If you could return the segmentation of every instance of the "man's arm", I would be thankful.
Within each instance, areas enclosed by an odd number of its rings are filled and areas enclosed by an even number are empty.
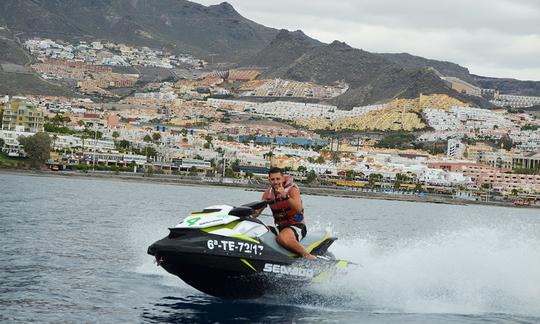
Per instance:
[[[252,216],[254,217],[258,217],[266,207],[262,207],[264,208],[257,209]],[[261,200],[261,201],[265,201],[269,199],[267,197],[268,195],[268,190],[264,192],[262,197]]]
[[[291,209],[293,209],[296,213],[300,213],[304,210],[303,209],[301,198],[299,190],[295,187],[293,187],[289,190],[288,194],[289,198],[288,197],[288,202]]]

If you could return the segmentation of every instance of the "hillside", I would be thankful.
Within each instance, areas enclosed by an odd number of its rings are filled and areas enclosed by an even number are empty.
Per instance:
[[[297,125],[304,127],[311,130],[319,130],[330,129],[338,131],[342,130],[365,131],[413,131],[427,128],[427,126],[421,116],[423,109],[435,107],[439,107],[446,110],[453,106],[467,106],[464,102],[446,95],[422,95],[418,97],[410,99],[394,99],[379,109],[371,111],[363,115],[356,117],[350,117],[337,119],[331,122],[324,118],[318,118],[304,119],[296,121]]]
[[[434,60],[408,54],[409,53],[400,53],[396,54],[380,53],[381,56],[393,62],[406,67],[415,68],[421,68],[432,67],[443,75],[448,76],[456,77],[460,79],[482,88],[492,89],[496,89],[505,94],[509,94],[529,96],[540,96],[540,81],[524,81],[507,78],[499,78],[487,77],[470,74],[468,69],[457,64],[450,62]]]
[[[94,0],[90,1],[74,0],[51,1],[47,0],[5,0],[0,3],[0,25],[6,26],[26,38],[36,36],[55,39],[73,40],[80,39],[105,39],[134,45],[168,49],[173,51],[188,52],[199,55],[217,54],[215,60],[224,60],[256,52],[268,44],[277,35],[277,30],[263,26],[243,17],[227,2],[208,7],[185,0]]]
[[[478,85],[484,88],[497,89],[503,93],[508,94],[530,96],[540,96],[540,81],[524,81],[508,78],[494,78],[472,75],[473,83]]]
[[[307,36],[300,30],[292,32],[285,30],[280,30],[274,39],[264,48],[255,54],[241,61],[237,66],[252,67],[257,67],[265,69],[267,74],[271,73],[283,67],[291,64],[302,55],[312,49],[319,46],[323,46],[324,44]]]
[[[412,55],[407,53],[380,53],[379,55],[390,61],[409,68],[424,68],[431,67],[442,74],[444,76],[450,76],[459,78],[467,82],[474,83],[473,77],[470,74],[468,69],[457,64],[451,62],[434,60]]]
[[[467,68],[454,63],[427,59],[405,53],[395,54],[376,54],[353,48],[344,43],[336,41],[330,44],[324,44],[307,36],[301,31],[290,32],[266,27],[243,17],[226,1],[218,5],[206,6],[184,0],[4,0],[0,4],[0,32],[0,36],[7,29],[22,40],[36,36],[74,42],[80,40],[109,40],[139,47],[146,46],[156,49],[163,49],[176,53],[189,53],[206,59],[239,67],[261,67],[264,78],[281,78],[319,83],[328,85],[338,81],[344,81],[350,84],[349,90],[344,94],[327,102],[345,108],[390,100],[394,98],[414,98],[420,94],[443,93],[481,107],[491,107],[489,103],[481,98],[464,96],[448,88],[436,75],[454,76],[481,87],[498,89],[503,93],[540,96],[540,82],[493,78],[471,75]],[[13,44],[0,40],[0,59],[18,65],[24,65],[28,60],[27,55]],[[25,82],[9,80],[10,86],[2,85],[3,92],[19,85],[32,84],[31,89],[45,88],[52,85],[25,75]],[[9,71],[23,71],[14,66],[6,66],[1,72],[5,80]]]
[[[0,94],[5,95],[27,95],[31,94],[36,95],[40,94],[45,95],[72,96],[73,92],[66,88],[58,84],[48,81],[42,79],[29,68],[26,65],[30,63],[31,59],[6,30],[0,31]]]
[[[388,101],[395,98],[415,98],[422,94],[446,94],[466,102],[472,102],[476,105],[483,106],[491,106],[488,102],[480,98],[474,99],[456,92],[450,88],[431,68],[409,68],[390,61],[379,55],[353,48],[343,42],[335,41],[327,45],[315,45],[304,35],[281,31],[276,38],[266,47],[245,62],[256,62],[258,66],[262,66],[267,68],[268,77],[288,79],[299,81],[330,85],[336,82],[343,81],[349,84],[349,89],[341,95],[326,102],[342,109],[349,109],[353,107]],[[274,53],[287,53],[280,56]]]

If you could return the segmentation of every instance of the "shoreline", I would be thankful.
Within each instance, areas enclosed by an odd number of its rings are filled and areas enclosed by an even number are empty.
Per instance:
[[[82,179],[101,179],[105,180],[150,183],[155,183],[188,186],[222,187],[239,188],[248,191],[257,191],[262,192],[268,187],[264,185],[236,183],[228,183],[204,181],[197,179],[183,178],[176,176],[172,176],[154,175],[150,176],[143,174],[129,174],[124,173],[116,174],[108,172],[87,172],[87,173],[72,171],[55,171],[8,169],[0,168],[0,175],[4,174],[34,176],[47,177],[64,177]],[[302,194],[320,196],[326,196],[346,198],[357,198],[383,200],[412,202],[445,204],[454,205],[480,205],[500,207],[525,208],[540,208],[540,204],[536,204],[528,206],[517,206],[510,202],[486,201],[480,201],[463,199],[448,197],[432,196],[428,194],[422,197],[414,195],[405,195],[377,192],[370,192],[346,190],[327,187],[312,187],[299,184]]]

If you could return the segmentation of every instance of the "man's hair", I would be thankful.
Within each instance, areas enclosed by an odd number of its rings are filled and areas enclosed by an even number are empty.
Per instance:
[[[283,176],[283,170],[281,168],[277,167],[273,167],[269,169],[268,175],[270,175],[276,173],[281,173]]]

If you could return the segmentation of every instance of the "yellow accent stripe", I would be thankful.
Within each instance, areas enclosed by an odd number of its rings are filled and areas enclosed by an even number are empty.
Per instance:
[[[322,272],[313,278],[312,277],[312,282],[315,283],[322,283],[328,281],[330,278],[330,273],[326,272],[328,271],[324,271]]]
[[[240,221],[236,221],[223,225],[219,225],[211,227],[206,228],[202,228],[201,230],[207,233],[209,233],[216,230],[224,228],[228,228],[231,229],[235,227],[239,222]]]
[[[231,236],[231,237],[240,239],[248,241],[259,244],[260,242],[252,238],[246,236],[242,234],[239,234],[235,235]]]
[[[311,251],[321,244],[323,242],[329,238],[330,238],[330,233],[328,232],[327,231],[323,239],[320,240],[313,243],[307,247],[306,248],[307,252],[311,253]]]
[[[341,260],[336,263],[336,267],[347,267],[348,265],[348,261],[342,260]]]
[[[258,271],[248,262],[248,261],[244,259],[240,259],[241,261],[249,267],[256,272]]]
[[[331,237],[329,232],[326,232],[324,237],[320,240],[313,243],[307,247],[305,247],[306,251],[310,253],[311,253],[313,249],[314,249],[326,240]],[[288,256],[291,257],[297,257],[300,255],[296,253],[289,253]]]

